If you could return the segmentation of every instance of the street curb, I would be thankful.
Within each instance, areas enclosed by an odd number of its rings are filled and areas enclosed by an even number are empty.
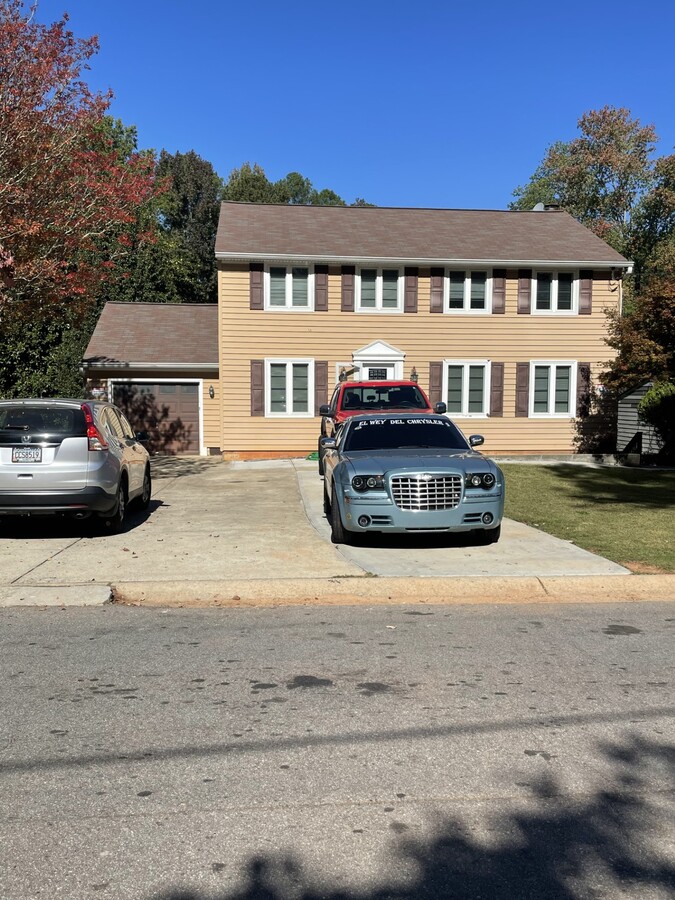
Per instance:
[[[28,585],[22,586],[0,587],[0,608],[24,606],[43,607],[50,607],[99,606],[111,602],[113,598],[113,591],[109,585],[87,583],[79,585],[49,586],[40,586]]]
[[[342,577],[319,579],[274,579],[174,582],[126,582],[111,585],[114,602],[126,605],[157,607],[248,607],[318,605],[481,604],[638,602],[675,600],[675,575],[607,575],[567,577],[489,577],[423,578]]]

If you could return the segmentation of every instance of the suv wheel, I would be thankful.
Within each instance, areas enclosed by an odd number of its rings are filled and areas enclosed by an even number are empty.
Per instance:
[[[126,481],[122,479],[118,487],[116,508],[112,514],[102,519],[106,531],[110,533],[118,533],[122,531],[125,523],[127,504],[127,494]]]
[[[137,505],[138,509],[144,511],[148,509],[150,503],[152,491],[152,486],[151,475],[149,466],[146,466],[144,476],[142,492],[137,501]]]

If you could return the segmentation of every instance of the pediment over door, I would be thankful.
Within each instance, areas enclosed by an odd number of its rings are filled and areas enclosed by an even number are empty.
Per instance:
[[[353,352],[352,357],[353,364],[360,372],[353,377],[362,380],[381,380],[402,379],[405,353],[389,344],[383,341],[375,341]]]

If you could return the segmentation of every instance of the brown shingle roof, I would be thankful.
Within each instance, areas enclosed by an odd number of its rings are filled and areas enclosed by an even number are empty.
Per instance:
[[[217,258],[295,257],[319,260],[386,260],[443,262],[480,260],[508,264],[546,262],[626,265],[626,259],[564,211],[511,211],[333,207],[249,204],[226,202],[222,204],[215,246]]]
[[[218,365],[217,304],[177,304],[108,302],[104,307],[84,355],[84,365],[114,366],[147,364],[153,366],[174,364],[194,367]]]

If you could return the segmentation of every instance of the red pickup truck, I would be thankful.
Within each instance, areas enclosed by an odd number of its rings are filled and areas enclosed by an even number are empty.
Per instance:
[[[339,425],[351,416],[373,412],[408,412],[412,410],[429,413],[446,413],[446,404],[441,402],[432,407],[427,395],[414,381],[388,380],[386,381],[343,381],[336,386],[330,402],[320,407],[321,423],[321,434],[318,445],[319,467],[319,474],[323,475],[323,453],[321,445],[321,437],[332,437]]]

